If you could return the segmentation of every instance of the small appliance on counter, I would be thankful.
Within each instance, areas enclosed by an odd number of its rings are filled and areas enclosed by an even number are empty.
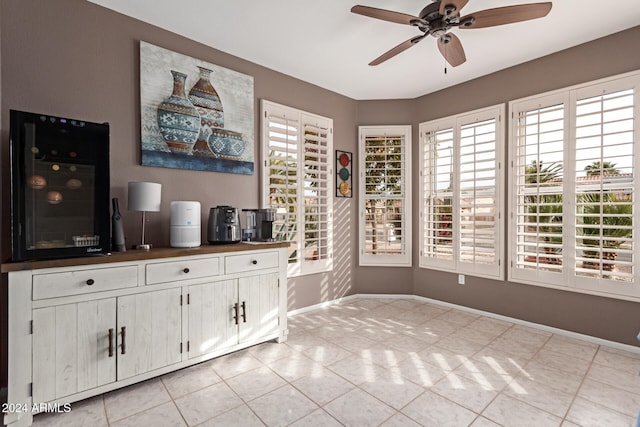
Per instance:
[[[107,123],[94,123],[81,120],[15,110],[10,110],[9,115],[11,193],[11,227],[12,261],[37,260],[99,255],[108,255],[111,246],[110,229],[110,169],[109,156],[110,128]]]
[[[242,241],[269,242],[274,242],[273,231],[273,223],[276,218],[276,209],[268,208],[263,209],[242,209]]]
[[[252,241],[256,240],[256,219],[257,209],[242,209],[242,241]]]
[[[200,202],[194,201],[171,201],[171,208],[170,243],[170,247],[186,248],[199,247],[201,244],[201,206]]]
[[[207,234],[208,242],[213,244],[236,243],[241,241],[241,229],[238,209],[230,206],[220,205],[210,209],[208,224],[208,230]]]
[[[263,209],[258,209],[256,213],[256,236],[255,240],[265,242],[270,242],[274,241],[273,232],[273,223],[276,218],[276,209],[270,208],[265,208]]]

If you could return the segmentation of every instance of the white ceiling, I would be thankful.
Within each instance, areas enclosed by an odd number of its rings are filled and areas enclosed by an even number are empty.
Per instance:
[[[436,39],[430,37],[381,65],[370,67],[368,63],[391,48],[420,33],[417,28],[401,25],[353,14],[350,9],[355,3],[415,15],[431,0],[313,0],[88,0],[124,14],[155,25],[217,49],[358,100],[379,99],[414,98],[521,63],[638,25],[640,21],[640,0],[555,0],[551,11],[545,18],[491,28],[452,30],[461,40],[466,53],[467,62],[444,73],[445,63],[437,48]],[[462,16],[478,10],[532,2],[537,0],[470,0],[461,12]]]

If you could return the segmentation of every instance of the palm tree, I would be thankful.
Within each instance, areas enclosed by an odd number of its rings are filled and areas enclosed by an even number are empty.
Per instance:
[[[528,184],[548,183],[561,177],[562,171],[562,164],[554,162],[547,166],[544,165],[542,161],[533,160],[531,164],[525,167],[525,182]]]
[[[597,261],[584,261],[584,267],[599,269],[601,264],[604,271],[611,271],[616,266],[612,263],[617,257],[617,251],[632,234],[632,224],[633,206],[629,203],[629,198],[620,192],[608,190],[604,191],[599,190],[580,195],[578,201],[578,208],[581,214],[582,227],[577,228],[583,246],[595,249],[583,251],[585,257],[595,259]],[[596,161],[584,168],[588,176],[598,176],[615,175],[620,173],[615,163]],[[602,260],[610,262],[602,264]]]
[[[524,202],[530,215],[528,222],[533,225],[535,233],[549,246],[544,247],[545,253],[556,256],[545,257],[543,262],[553,264],[561,264],[561,259],[557,255],[562,254],[562,223],[563,203],[561,182],[562,172],[562,164],[555,162],[545,166],[542,161],[534,161],[525,168],[525,177],[526,187],[536,188],[536,194],[525,195]]]
[[[620,173],[619,169],[615,168],[616,164],[608,161],[601,162],[599,161],[594,161],[592,164],[588,165],[584,168],[588,176],[609,175],[616,175]]]
[[[617,251],[632,234],[632,216],[633,208],[627,199],[612,192],[605,192],[601,197],[600,193],[588,193],[581,196],[582,205],[582,226],[577,230],[583,246],[595,250],[584,250],[584,257],[595,259],[597,261],[585,261],[584,267],[600,269],[601,260],[614,261],[617,257]],[[601,266],[606,272],[614,269],[614,263],[606,263]]]

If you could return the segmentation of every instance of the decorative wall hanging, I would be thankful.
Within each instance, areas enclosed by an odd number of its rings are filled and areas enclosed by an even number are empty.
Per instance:
[[[140,47],[141,140],[142,165],[245,174],[254,174],[254,100],[253,77],[187,56],[141,41]]]
[[[336,197],[352,198],[352,153],[344,151],[336,150]]]

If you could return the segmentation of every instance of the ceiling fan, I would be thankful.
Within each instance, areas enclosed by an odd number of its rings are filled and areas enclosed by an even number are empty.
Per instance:
[[[553,7],[551,2],[525,4],[494,8],[483,10],[461,17],[459,12],[470,0],[435,0],[424,8],[417,16],[367,6],[357,5],[351,8],[351,12],[362,15],[395,23],[410,25],[418,28],[423,34],[413,37],[391,49],[369,63],[370,66],[375,66],[395,56],[416,44],[429,35],[438,38],[438,49],[448,63],[454,67],[460,65],[466,61],[465,53],[459,38],[448,31],[452,28],[471,29],[491,27],[545,17]]]

